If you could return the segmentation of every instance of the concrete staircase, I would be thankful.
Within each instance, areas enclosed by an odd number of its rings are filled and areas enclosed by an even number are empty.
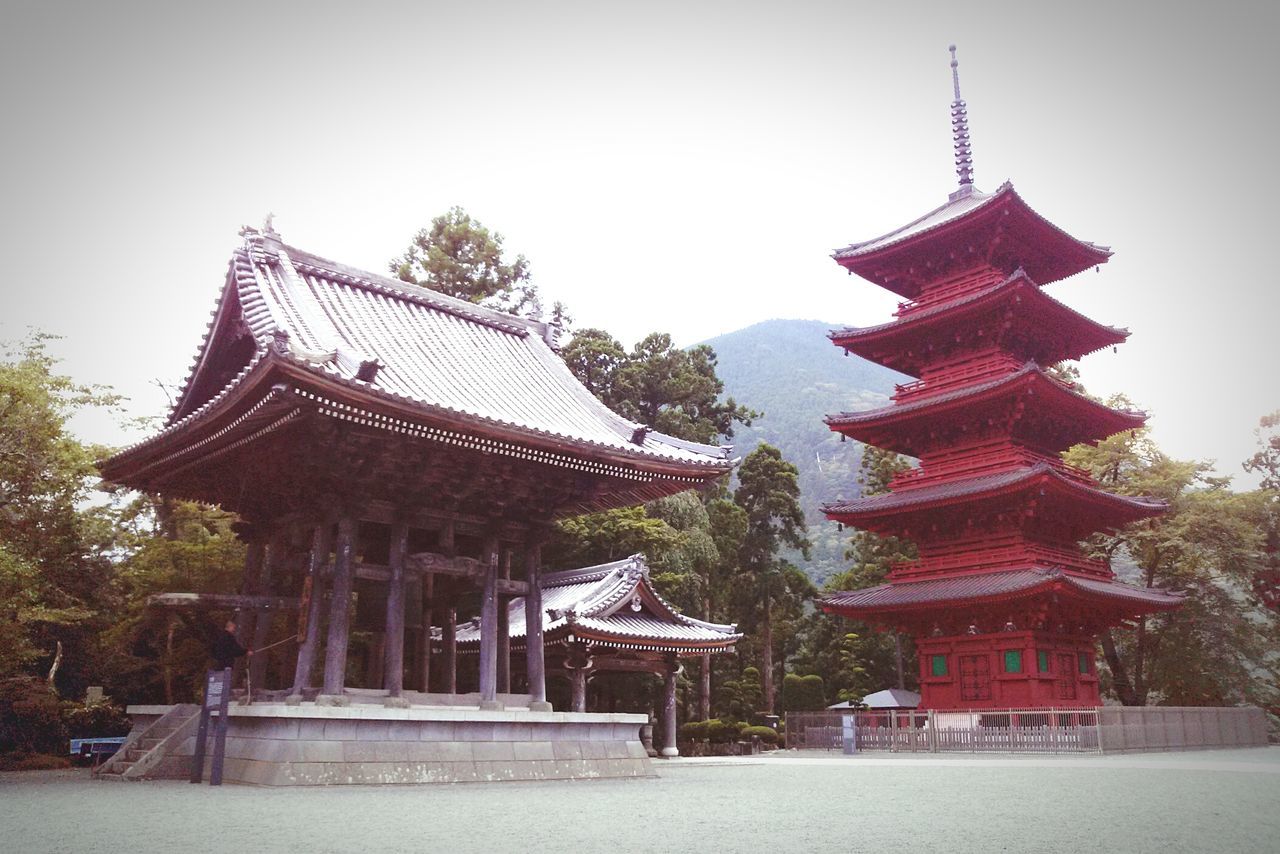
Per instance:
[[[152,776],[174,776],[174,768],[165,768],[175,763],[165,761],[169,754],[197,733],[200,707],[194,704],[178,704],[141,731],[135,729],[117,752],[94,772],[96,779],[137,781]],[[187,756],[185,764],[189,765],[191,759]]]

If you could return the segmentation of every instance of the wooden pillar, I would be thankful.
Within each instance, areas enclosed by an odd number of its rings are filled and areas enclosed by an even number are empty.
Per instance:
[[[442,649],[445,689],[448,694],[457,694],[457,658],[456,635],[457,612],[455,607],[450,606],[444,610],[444,619],[442,629]]]
[[[497,692],[509,694],[511,690],[510,643],[509,620],[509,597],[499,596],[497,604]],[[502,579],[510,580],[512,552],[509,548],[502,551]]]
[[[570,677],[572,693],[571,702],[571,710],[575,712],[586,712],[587,668],[570,670]]]
[[[353,583],[358,531],[358,521],[350,515],[343,515],[338,522],[338,533],[336,542],[330,613],[327,638],[322,693],[317,702],[324,705],[346,705],[348,701],[343,696],[350,627],[350,602]]]
[[[497,589],[499,544],[496,536],[490,535],[485,541],[483,588],[481,606],[481,628],[479,674],[480,709],[499,709],[502,705],[496,700],[497,678],[497,658],[498,602]]]
[[[291,704],[301,703],[302,692],[310,680],[319,644],[319,635],[324,595],[324,579],[331,549],[331,525],[326,521],[316,525],[313,532],[307,577],[304,583],[303,599],[305,604],[305,611],[300,613],[300,619],[304,620],[305,633],[299,647],[291,695],[285,701]]]
[[[546,699],[545,661],[544,656],[542,590],[540,584],[541,554],[541,543],[532,539],[527,542],[525,557],[525,576],[528,586],[525,602],[526,640],[526,671],[531,711],[552,711],[551,705]]]
[[[249,673],[251,683],[255,689],[266,689],[265,677],[269,656],[256,651],[269,645],[270,631],[274,615],[270,610],[256,612],[252,644],[249,648],[256,653],[249,658]],[[254,591],[260,595],[271,595],[273,577],[278,577],[284,571],[289,549],[287,531],[278,528],[272,535],[270,539],[265,560]]]
[[[699,720],[706,720],[710,719],[711,681],[712,656],[708,653],[701,656],[699,711]]]
[[[566,651],[565,667],[569,674],[572,692],[571,701],[571,710],[577,712],[585,712],[587,704],[587,677],[592,665],[592,661],[587,644],[580,641],[568,643]]]
[[[388,692],[388,706],[408,706],[402,697],[404,664],[405,606],[405,565],[407,554],[409,526],[406,522],[398,521],[391,526],[389,562],[390,577],[388,589],[386,619],[384,686]]]
[[[431,678],[430,674],[432,654],[432,640],[431,633],[434,611],[430,596],[431,575],[425,575],[422,580],[423,590],[423,596],[421,622],[421,629],[418,635],[419,651],[418,659],[420,666],[419,678],[417,683],[421,692],[426,693],[431,690]]]
[[[677,677],[680,669],[674,655],[669,655],[667,663],[667,667],[663,673],[664,683],[662,727],[662,739],[661,756],[666,757],[674,757],[679,756],[677,746],[676,696]]]
[[[241,593],[252,594],[257,591],[266,553],[266,542],[258,533],[256,528],[252,528],[244,535],[247,540],[245,563],[240,589]],[[238,645],[247,648],[252,646],[256,613],[251,610],[238,610],[235,616],[236,626],[235,635]],[[245,659],[237,659],[233,666],[233,685],[239,682],[246,669]]]

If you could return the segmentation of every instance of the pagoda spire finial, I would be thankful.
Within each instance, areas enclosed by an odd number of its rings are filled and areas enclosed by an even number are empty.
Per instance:
[[[973,191],[973,163],[966,103],[961,96],[956,55],[956,45],[949,45],[953,81],[954,97],[951,107],[951,114],[956,170],[959,181],[959,190],[953,195],[957,197],[967,195]]]

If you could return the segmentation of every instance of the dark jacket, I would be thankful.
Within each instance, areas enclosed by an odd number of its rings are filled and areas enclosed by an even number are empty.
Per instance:
[[[246,650],[238,642],[233,634],[221,628],[216,634],[211,647],[212,654],[219,669],[225,669],[233,667],[235,659],[246,654]]]

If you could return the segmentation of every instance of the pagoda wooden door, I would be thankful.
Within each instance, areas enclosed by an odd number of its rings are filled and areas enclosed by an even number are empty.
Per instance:
[[[1074,700],[1077,696],[1073,656],[1068,653],[1057,653],[1055,657],[1057,670],[1055,681],[1055,695],[1058,700]]]
[[[966,701],[983,700],[989,700],[991,695],[990,661],[988,655],[959,655],[960,685],[961,699]]]

